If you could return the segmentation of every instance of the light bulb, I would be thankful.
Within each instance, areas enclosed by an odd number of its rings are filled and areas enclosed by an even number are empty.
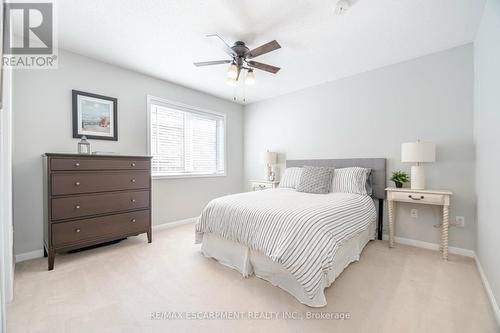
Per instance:
[[[226,83],[231,86],[236,86],[237,81],[234,79],[228,77],[226,80]]]
[[[233,80],[237,78],[238,74],[238,69],[235,63],[231,63],[231,64],[228,69],[227,76],[228,78],[233,79]]]
[[[245,84],[247,85],[251,85],[255,84],[255,75],[253,71],[254,70],[249,69],[246,75],[245,80]]]

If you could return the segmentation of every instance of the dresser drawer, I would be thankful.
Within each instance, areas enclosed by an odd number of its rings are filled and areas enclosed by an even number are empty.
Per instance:
[[[391,192],[390,195],[389,200],[409,202],[414,202],[428,204],[443,205],[445,198],[443,195],[439,194],[420,193],[402,192]]]
[[[50,161],[51,170],[55,171],[78,170],[150,170],[150,160],[137,160],[124,158],[108,159],[94,159],[86,157],[81,158],[52,158]]]
[[[101,238],[103,239],[130,234],[136,233],[146,232],[149,227],[149,210],[119,214],[109,216],[79,220],[70,222],[52,223],[52,242],[55,247],[78,243],[88,241],[93,241]]]
[[[51,199],[51,216],[53,220],[57,220],[69,218],[81,217],[91,215],[95,215],[134,209],[149,208],[149,191],[131,191],[129,192],[123,192],[88,195],[82,195],[67,197],[55,198]]]
[[[149,172],[116,172],[114,173],[83,173],[61,174],[52,174],[51,179],[52,195],[61,195],[111,191],[140,189],[149,188],[150,179]]]

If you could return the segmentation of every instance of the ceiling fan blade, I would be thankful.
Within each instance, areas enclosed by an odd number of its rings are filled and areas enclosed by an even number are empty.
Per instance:
[[[236,52],[217,34],[212,34],[205,36],[210,38],[214,37],[217,38],[219,44],[223,49],[225,52],[231,56],[236,56]]]
[[[259,69],[265,71],[275,74],[280,70],[280,69],[281,68],[270,65],[254,61],[248,61],[247,64],[251,67]]]
[[[248,51],[245,55],[246,58],[249,59],[253,58],[278,49],[281,48],[281,47],[277,41],[273,40],[273,41],[269,42],[258,47],[252,50]]]
[[[194,65],[198,67],[205,66],[215,65],[231,63],[233,61],[229,60],[218,60],[220,61],[216,61],[198,62],[194,63]]]

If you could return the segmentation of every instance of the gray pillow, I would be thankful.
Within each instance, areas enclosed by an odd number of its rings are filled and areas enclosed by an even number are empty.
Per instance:
[[[326,167],[321,167],[303,166],[300,181],[296,189],[299,192],[322,194],[329,193],[332,180],[334,173],[334,168]]]

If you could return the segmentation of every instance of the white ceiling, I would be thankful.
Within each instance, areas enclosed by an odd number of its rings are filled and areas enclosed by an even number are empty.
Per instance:
[[[65,49],[189,87],[231,100],[236,96],[239,103],[245,95],[248,103],[280,95],[315,85],[464,44],[473,41],[485,0],[357,0],[344,16],[334,15],[336,0],[126,0],[58,0],[59,46]],[[252,49],[275,38],[281,45],[281,49],[254,59],[283,68],[277,75],[256,71],[256,85],[249,87],[230,87],[225,82],[227,65],[198,68],[192,62],[226,59],[227,55],[204,35],[218,33],[229,43],[243,39]]]

